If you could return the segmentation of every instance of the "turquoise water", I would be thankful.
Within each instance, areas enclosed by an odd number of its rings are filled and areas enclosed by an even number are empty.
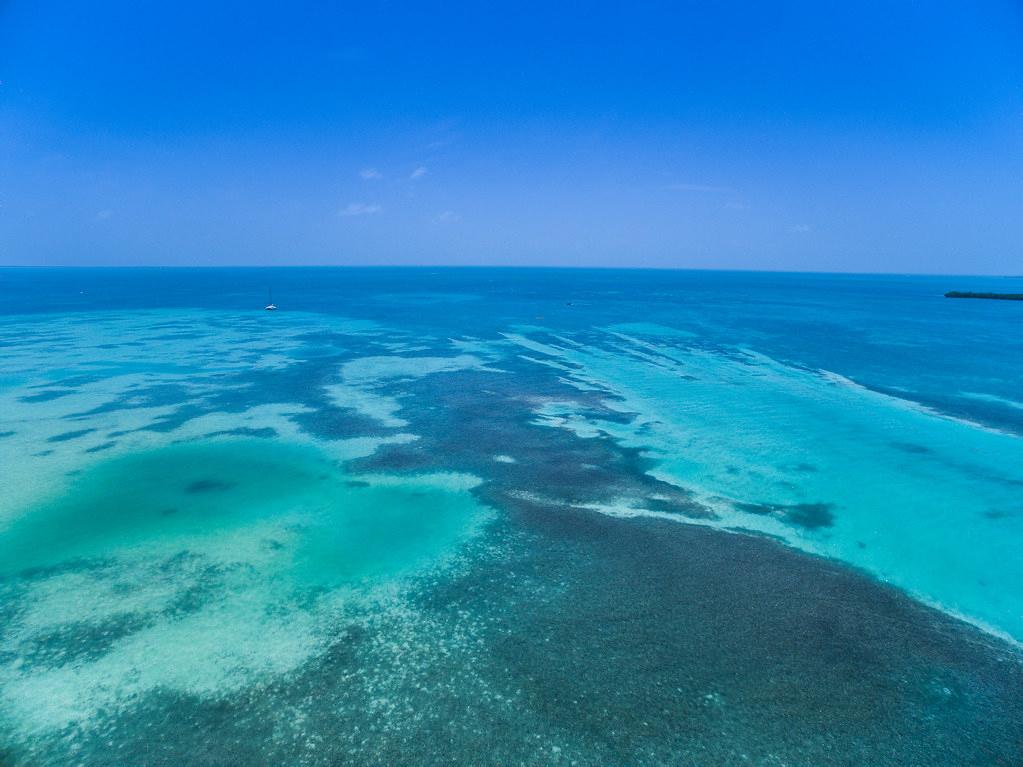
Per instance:
[[[837,375],[787,366],[751,351],[709,352],[671,344],[657,327],[615,334],[614,349],[551,345],[542,351],[574,367],[570,377],[617,394],[616,410],[631,415],[627,423],[608,422],[555,403],[540,409],[541,422],[586,434],[597,428],[657,458],[656,475],[690,490],[715,514],[708,524],[730,529],[753,530],[776,536],[797,547],[851,563],[927,601],[1016,640],[1023,638],[1023,611],[1017,584],[1023,583],[1023,557],[1017,556],[1023,530],[1020,469],[1023,465],[1023,441],[1019,437],[939,415],[904,400],[866,390]],[[670,514],[625,497],[604,512],[627,515]]]
[[[2,372],[0,391],[0,764],[277,764],[385,763],[1006,764],[1022,758],[1023,524],[1023,344],[1018,335],[1021,306],[1009,302],[945,301],[940,293],[952,288],[1019,292],[1019,280],[563,270],[8,270],[0,270]],[[260,309],[269,283],[281,311]]]
[[[5,575],[77,560],[135,555],[139,552],[163,549],[170,553],[205,548],[247,530],[260,529],[265,547],[280,554],[280,569],[290,571],[304,588],[327,587],[402,572],[443,553],[467,531],[474,517],[473,501],[444,488],[450,477],[430,477],[412,482],[390,482],[377,477],[359,480],[346,476],[335,463],[313,449],[262,441],[222,438],[175,443],[161,448],[124,455],[90,468],[57,495],[22,513],[6,529]],[[296,544],[290,552],[285,542],[294,540]]]

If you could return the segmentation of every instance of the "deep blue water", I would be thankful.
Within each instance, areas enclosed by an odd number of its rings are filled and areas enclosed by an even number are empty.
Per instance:
[[[1023,432],[1023,335],[1023,303],[974,300],[937,300],[948,290],[1015,292],[1023,291],[1023,277],[852,275],[646,270],[447,268],[401,268],[7,269],[0,271],[0,291],[4,314],[157,308],[198,308],[246,311],[263,304],[270,289],[283,310],[315,312],[388,321],[414,330],[491,335],[514,323],[533,323],[538,315],[553,327],[575,330],[603,324],[645,321],[693,330],[712,342],[749,346],[777,358],[841,373],[865,385],[903,395],[1000,427]],[[963,392],[993,395],[1009,403],[963,397]]]

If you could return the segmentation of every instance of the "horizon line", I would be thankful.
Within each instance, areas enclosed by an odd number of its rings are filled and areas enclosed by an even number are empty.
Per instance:
[[[408,269],[470,269],[551,270],[711,272],[755,274],[826,275],[842,276],[965,277],[1012,279],[1022,278],[1023,274],[953,272],[869,271],[727,268],[671,266],[613,266],[566,264],[378,264],[311,264],[304,264],[54,264],[0,264],[0,269],[81,270],[90,269],[160,270],[251,269]]]

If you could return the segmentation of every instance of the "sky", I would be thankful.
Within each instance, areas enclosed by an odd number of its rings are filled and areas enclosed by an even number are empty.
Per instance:
[[[1015,0],[789,0],[645,3],[279,2],[67,2],[0,0],[0,265],[422,264],[620,266],[819,271],[1023,274],[1023,4]]]

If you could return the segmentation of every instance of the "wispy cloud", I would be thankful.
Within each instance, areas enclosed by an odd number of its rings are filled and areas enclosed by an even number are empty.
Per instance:
[[[382,174],[375,168],[364,168],[359,173],[360,177],[365,180],[374,180],[382,178]]]
[[[382,207],[377,204],[370,204],[359,202],[353,202],[339,210],[338,215],[344,217],[351,217],[377,214],[382,211]]]
[[[101,209],[96,214],[96,220],[104,220],[108,219],[113,215],[113,211],[110,209]]]
[[[794,233],[807,233],[811,231],[811,226],[807,224],[797,224],[789,227],[789,232]]]
[[[682,191],[708,193],[722,193],[733,192],[734,190],[726,186],[711,185],[695,183],[672,183],[664,186],[664,189],[672,191]]]
[[[420,166],[415,168],[409,176],[410,180],[416,180],[420,179],[426,175],[428,171],[425,166]]]
[[[444,224],[451,223],[455,223],[461,221],[461,216],[455,212],[450,210],[445,210],[438,215],[435,219],[436,222]]]

